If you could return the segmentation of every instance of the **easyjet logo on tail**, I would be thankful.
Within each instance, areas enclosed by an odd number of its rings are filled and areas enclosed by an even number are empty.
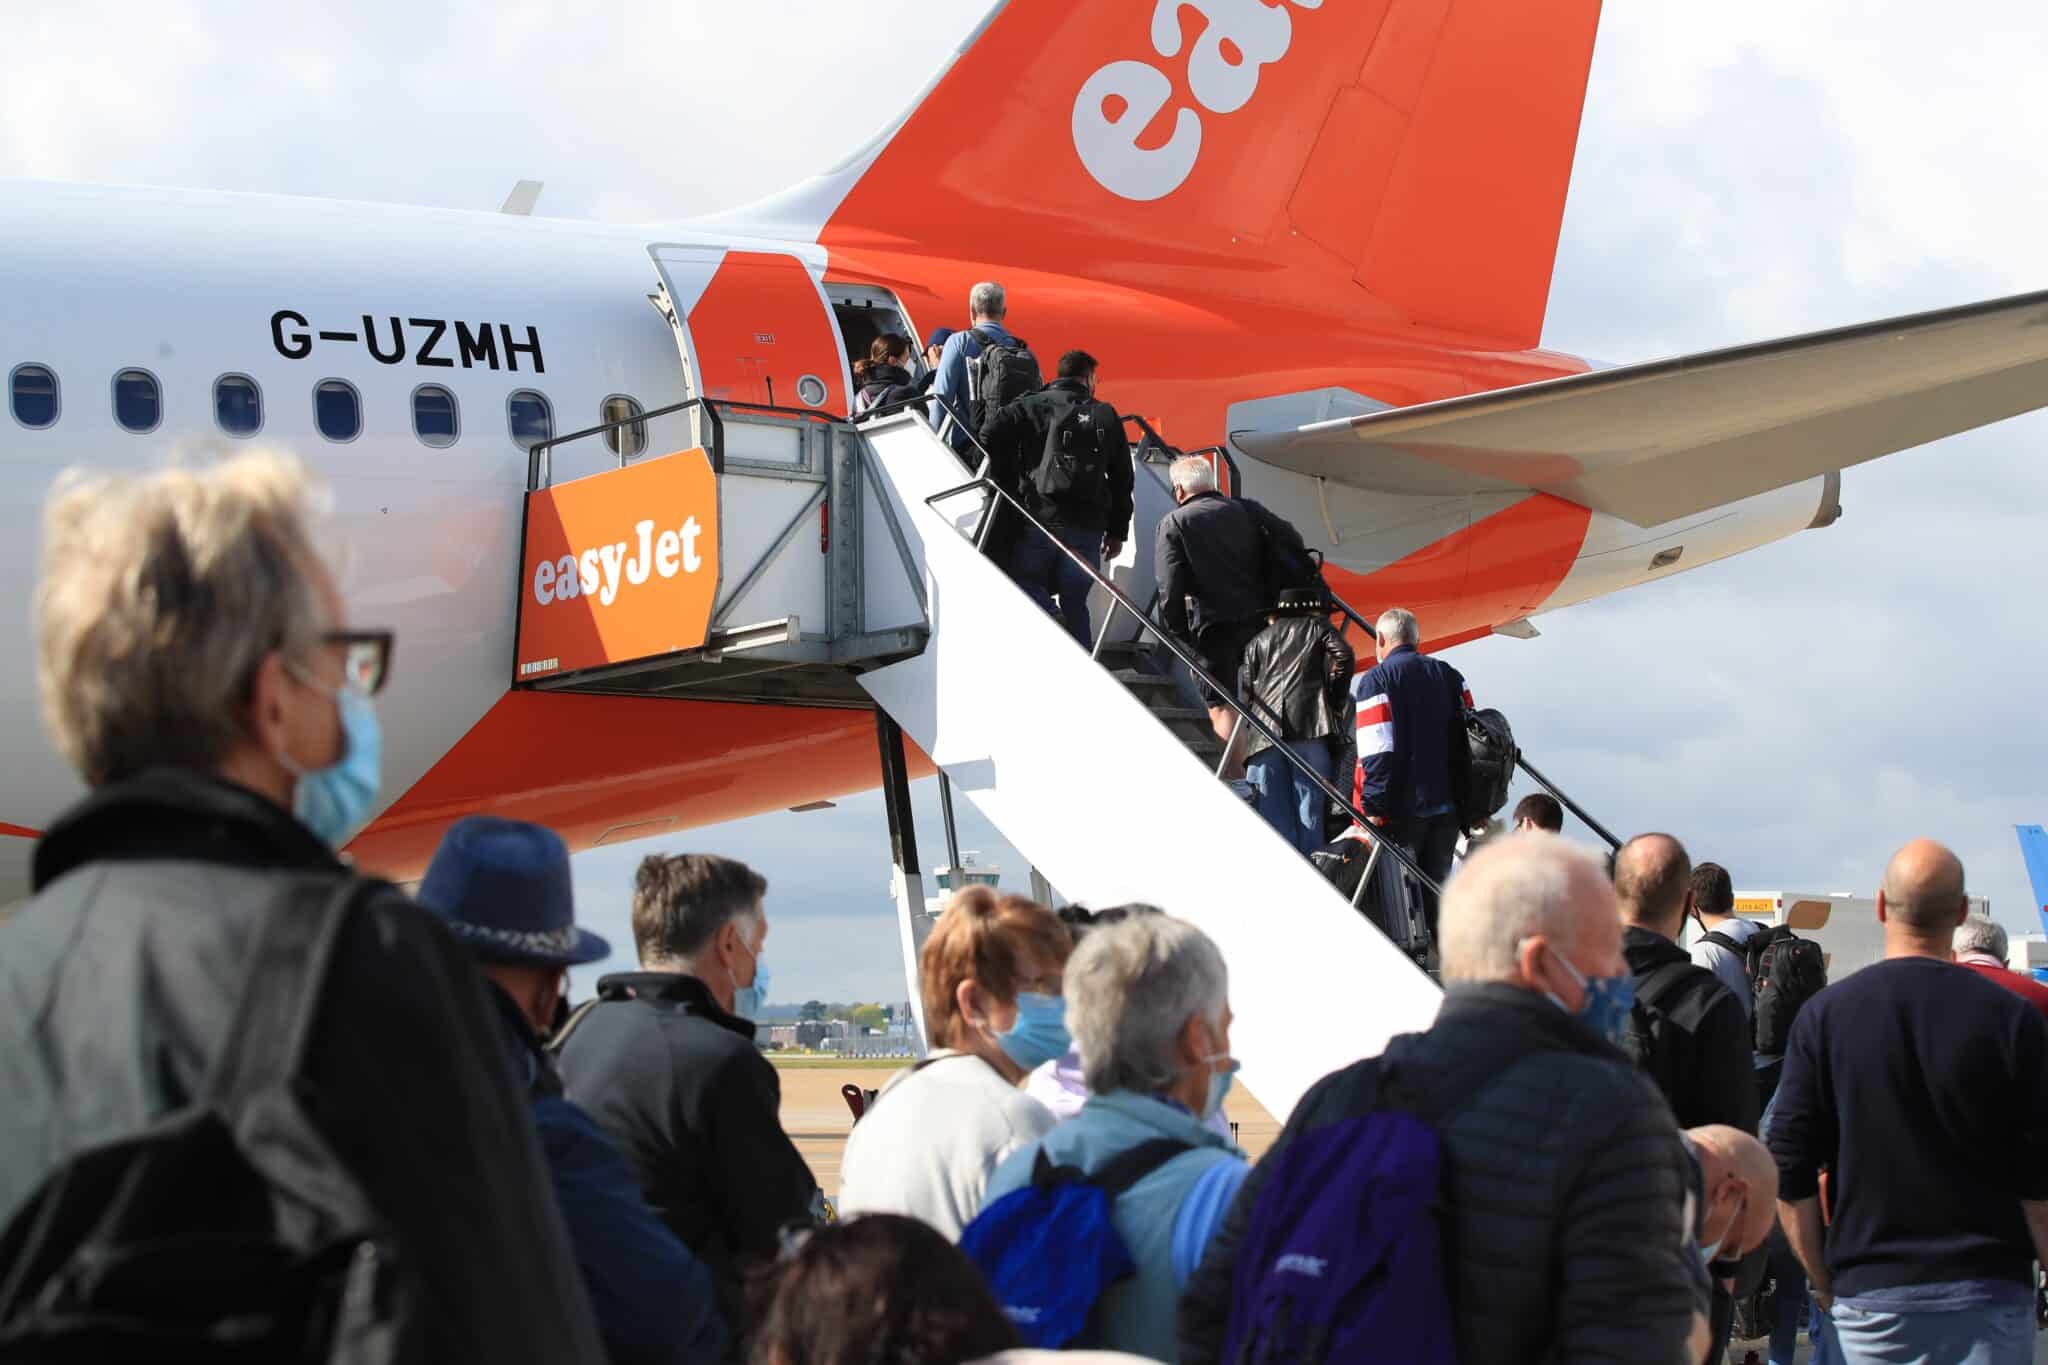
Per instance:
[[[1202,142],[1202,114],[1184,105],[1176,110],[1172,134],[1162,146],[1144,149],[1137,144],[1142,133],[1175,99],[1174,81],[1166,72],[1146,61],[1118,59],[1096,70],[1078,91],[1072,113],[1072,139],[1085,169],[1108,191],[1132,201],[1152,201],[1179,189],[1195,168]],[[1187,56],[1187,84],[1194,101],[1213,114],[1228,115],[1243,107],[1257,90],[1261,68],[1285,56],[1292,42],[1290,6],[1307,10],[1320,9],[1323,0],[1155,0],[1150,29],[1151,46],[1160,58],[1176,58],[1182,49],[1181,10],[1194,10],[1207,22]]]

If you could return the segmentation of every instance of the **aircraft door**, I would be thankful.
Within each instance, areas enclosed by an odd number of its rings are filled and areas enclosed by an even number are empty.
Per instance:
[[[655,301],[675,328],[690,396],[818,411],[839,417],[849,413],[850,378],[837,326],[820,284],[807,265],[794,254],[657,244],[649,248],[664,289]]]

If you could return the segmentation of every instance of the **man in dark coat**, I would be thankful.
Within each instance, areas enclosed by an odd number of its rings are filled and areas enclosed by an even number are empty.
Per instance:
[[[729,1342],[710,1273],[648,1208],[631,1168],[586,1112],[565,1097],[559,1074],[541,1041],[562,999],[568,968],[600,960],[611,952],[604,938],[575,926],[569,851],[557,835],[539,825],[489,816],[469,816],[449,828],[418,890],[422,905],[440,915],[476,957],[499,1017],[504,1052],[527,1088],[530,1109],[612,1365],[673,1365],[677,1362],[715,1362],[725,1357]]]
[[[774,1258],[786,1225],[809,1225],[824,1205],[815,1180],[779,1121],[780,1086],[774,1068],[755,1048],[753,1017],[767,988],[768,974],[761,962],[768,926],[762,902],[767,882],[742,863],[709,855],[650,855],[636,873],[632,920],[642,971],[608,975],[598,982],[598,998],[572,1017],[559,1051],[569,1097],[588,1110],[624,1152],[655,1212],[711,1270],[729,1326],[744,1336],[742,1277],[750,1264]]]
[[[1666,1104],[1615,1043],[1625,1024],[1626,973],[1613,894],[1599,863],[1550,835],[1524,834],[1501,838],[1474,856],[1449,887],[1443,910],[1445,1004],[1429,1031],[1395,1037],[1382,1055],[1330,1074],[1299,1102],[1275,1146],[1254,1169],[1183,1294],[1178,1314],[1182,1365],[1217,1365],[1229,1328],[1239,1256],[1262,1191],[1292,1142],[1313,1129],[1398,1106],[1433,1120],[1442,1143],[1444,1272],[1462,1365],[1522,1365],[1536,1361],[1623,1365],[1702,1359],[1706,1338],[1695,1235],[1682,1216],[1696,1176]]]
[[[239,999],[245,963],[267,916],[303,910],[287,889],[309,876],[342,886],[356,876],[333,852],[369,819],[378,787],[379,734],[373,700],[390,659],[390,633],[350,629],[335,584],[313,549],[302,511],[310,493],[296,463],[257,453],[197,469],[78,482],[57,494],[48,513],[37,619],[40,676],[53,739],[92,792],[51,826],[35,848],[32,900],[0,929],[0,1223],[72,1157],[126,1138],[203,1098]],[[472,962],[447,931],[394,887],[364,888],[339,930],[296,1084],[319,1135],[386,1222],[416,1285],[424,1359],[597,1363],[604,1355],[520,1091],[498,1045],[499,1030]]]
[[[1340,737],[1350,724],[1348,689],[1355,664],[1354,652],[1328,620],[1329,607],[1320,593],[1297,588],[1283,592],[1269,625],[1248,644],[1236,685],[1243,703],[1310,765],[1307,771],[1298,769],[1254,728],[1241,739],[1250,783],[1261,815],[1306,856],[1320,850],[1325,842],[1329,798],[1307,773],[1331,780]]]
[[[1215,466],[1201,456],[1185,456],[1168,469],[1176,508],[1159,521],[1155,534],[1155,576],[1159,587],[1161,620],[1172,634],[1193,646],[1206,670],[1224,690],[1236,687],[1246,646],[1265,625],[1264,614],[1272,605],[1264,585],[1265,536],[1258,511],[1250,504],[1218,493]],[[1229,741],[1237,714],[1206,685],[1201,689],[1216,735]]]
[[[1377,665],[1354,681],[1358,762],[1354,792],[1358,807],[1382,823],[1388,837],[1402,845],[1430,879],[1440,885],[1448,878],[1459,833],[1458,802],[1469,780],[1470,754],[1463,718],[1472,703],[1462,675],[1448,663],[1420,652],[1420,626],[1415,615],[1404,608],[1390,608],[1376,622]],[[1436,939],[1437,896],[1424,889],[1420,898],[1432,943]]]
[[[1133,506],[1133,469],[1121,422],[1112,406],[1095,398],[1098,364],[1086,351],[1072,350],[1061,356],[1055,382],[989,413],[979,436],[990,457],[989,475],[1055,534],[1058,546],[1029,526],[1018,526],[1008,561],[1010,574],[1043,609],[1057,614],[1084,649],[1094,644],[1087,602],[1095,580],[1059,547],[1071,550],[1092,568],[1118,556],[1129,533]],[[1049,449],[1049,436],[1071,415],[1076,418],[1062,430],[1075,448],[1055,456]],[[1041,465],[1051,458],[1068,468],[1058,479],[1041,478]]]

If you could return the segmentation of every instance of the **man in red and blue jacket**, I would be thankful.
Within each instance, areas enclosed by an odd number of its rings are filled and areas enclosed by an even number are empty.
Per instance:
[[[1381,614],[1376,624],[1377,665],[1354,682],[1358,759],[1354,788],[1354,802],[1415,859],[1425,873],[1440,885],[1448,877],[1459,832],[1458,803],[1468,783],[1470,755],[1463,717],[1472,704],[1463,676],[1453,667],[1419,651],[1419,625],[1413,612],[1394,607]],[[1423,910],[1433,944],[1436,936],[1437,897],[1424,890]]]

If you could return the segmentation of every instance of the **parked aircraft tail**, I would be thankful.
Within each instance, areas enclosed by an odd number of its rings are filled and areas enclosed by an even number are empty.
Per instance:
[[[2035,906],[2040,917],[2044,932],[2048,932],[2048,832],[2040,825],[2015,825],[2016,833],[2031,884]]]
[[[1535,346],[1542,325],[1597,23],[1599,0],[1342,0],[1010,0],[997,5],[934,85],[894,129],[812,193],[844,196],[820,219],[819,241],[835,249],[878,247],[1026,267],[1057,264],[1068,273],[1137,261],[1151,282],[1182,269],[1213,279],[1236,269],[1269,277],[1277,265],[1347,277],[1400,317],[1516,349]]]

